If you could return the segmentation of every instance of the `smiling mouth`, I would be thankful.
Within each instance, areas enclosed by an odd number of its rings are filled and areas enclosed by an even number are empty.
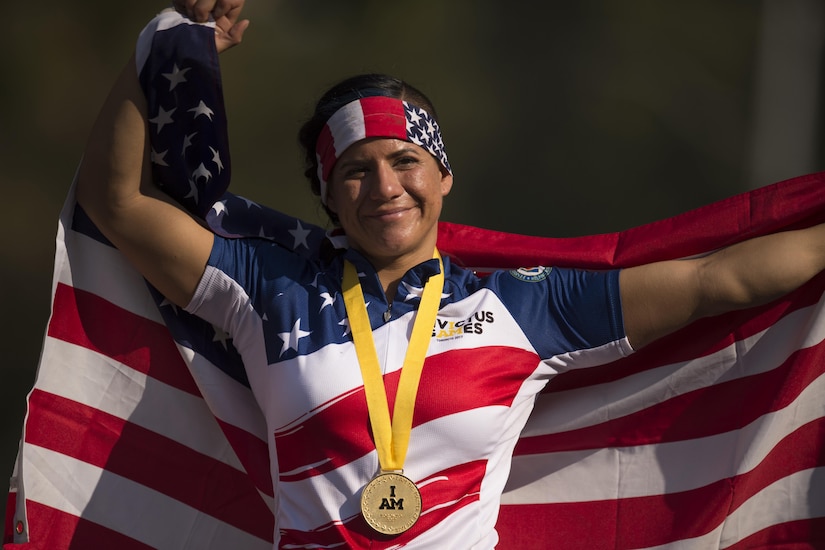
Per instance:
[[[398,217],[411,210],[412,210],[412,207],[402,207],[389,210],[371,213],[366,217],[379,220],[386,219],[392,219]]]

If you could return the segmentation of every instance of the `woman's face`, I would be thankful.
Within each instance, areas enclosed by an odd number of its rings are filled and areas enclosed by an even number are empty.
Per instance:
[[[383,138],[370,138],[353,144],[339,158],[330,175],[327,206],[336,213],[352,247],[366,255],[378,269],[400,260],[412,266],[431,257],[436,244],[438,220],[441,212],[443,197],[449,193],[452,183],[452,175],[442,171],[437,161],[423,148],[403,140]]]

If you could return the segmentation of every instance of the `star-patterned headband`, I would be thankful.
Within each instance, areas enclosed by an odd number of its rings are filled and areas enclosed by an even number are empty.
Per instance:
[[[421,108],[401,100],[383,96],[372,96],[357,99],[343,106],[330,117],[318,138],[316,145],[316,151],[322,203],[326,204],[327,194],[327,181],[337,160],[345,150],[355,142],[372,137],[394,138],[411,142],[423,148],[433,155],[448,172],[452,173],[446,154],[438,125],[431,115]]]

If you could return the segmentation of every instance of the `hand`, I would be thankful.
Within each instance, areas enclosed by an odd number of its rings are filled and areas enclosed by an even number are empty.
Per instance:
[[[244,4],[245,0],[173,0],[173,5],[178,12],[187,16],[194,21],[202,23],[208,21],[210,14],[216,21],[222,17],[234,12],[234,20],[236,20]]]
[[[242,41],[243,34],[249,24],[248,20],[238,20],[246,0],[174,0],[173,3],[176,10],[197,22],[205,22],[209,20],[210,14],[216,24],[216,44],[218,52],[220,53],[238,44]]]

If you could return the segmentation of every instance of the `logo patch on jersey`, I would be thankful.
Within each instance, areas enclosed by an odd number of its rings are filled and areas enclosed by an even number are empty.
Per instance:
[[[475,312],[470,316],[465,319],[457,321],[446,320],[442,318],[437,318],[432,335],[436,340],[441,341],[450,340],[474,334],[479,335],[487,328],[495,322],[493,312],[481,310]]]
[[[516,270],[512,270],[508,273],[517,279],[526,282],[539,282],[544,280],[548,277],[552,270],[552,268],[550,267],[537,266],[532,268],[520,268]]]

